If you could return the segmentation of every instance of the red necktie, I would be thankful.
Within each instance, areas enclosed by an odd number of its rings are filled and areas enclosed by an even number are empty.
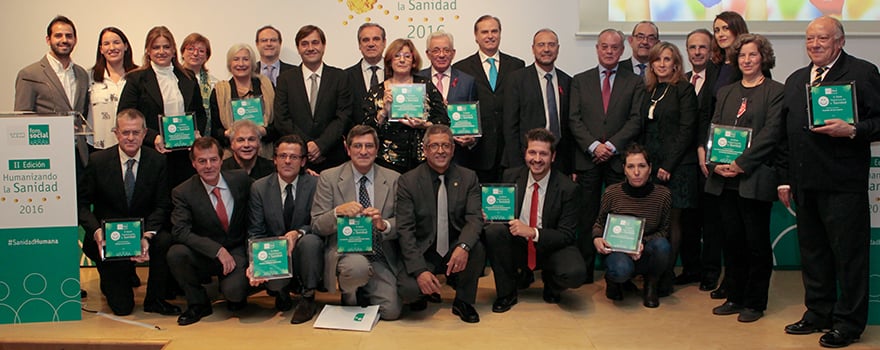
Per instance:
[[[602,98],[604,111],[607,113],[608,106],[610,102],[611,89],[610,76],[616,72],[613,70],[605,70],[605,78],[603,79],[602,92]]]
[[[538,190],[539,186],[538,183],[534,183],[533,187],[533,191],[531,200],[529,220],[529,225],[534,228],[537,226],[538,216],[538,209],[539,195]],[[527,262],[530,270],[534,270],[536,267],[536,251],[533,239],[528,239],[528,258]]]
[[[224,231],[228,231],[229,224],[225,206],[222,200],[222,196],[218,187],[213,187],[215,188],[211,191],[217,200],[217,203],[215,207],[215,211],[218,218],[224,230]]]

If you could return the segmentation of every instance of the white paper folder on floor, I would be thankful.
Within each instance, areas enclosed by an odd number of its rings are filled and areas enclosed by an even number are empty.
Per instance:
[[[325,305],[314,324],[314,328],[320,328],[359,331],[369,332],[379,320],[378,312],[379,308],[378,304],[366,307]]]

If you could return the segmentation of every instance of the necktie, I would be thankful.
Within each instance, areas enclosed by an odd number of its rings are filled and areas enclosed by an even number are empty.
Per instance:
[[[538,209],[539,195],[538,191],[539,187],[538,183],[534,183],[533,187],[533,191],[531,201],[529,219],[529,226],[534,228],[537,227],[538,215]],[[530,270],[534,270],[536,267],[536,250],[533,239],[528,239],[528,258],[527,262]]]
[[[379,68],[378,66],[370,66],[369,69],[371,70],[370,87],[371,88],[377,85],[378,84],[378,80],[377,71]]]
[[[446,93],[444,93],[443,88],[443,79],[445,75],[445,73],[436,73],[435,76],[436,80],[436,84],[435,85],[440,92],[444,99],[446,98]]]
[[[813,80],[811,86],[816,86],[818,85],[822,82],[823,78],[822,74],[823,75],[827,69],[826,67],[822,66],[816,68],[816,76]]]
[[[309,78],[311,82],[310,90],[310,94],[309,98],[312,115],[314,116],[315,108],[318,92],[318,84],[317,82],[318,76],[316,73],[312,73]]]
[[[447,192],[444,180],[445,175],[439,175],[440,184],[438,189],[437,196],[437,253],[443,258],[449,250],[448,216],[448,209]]]
[[[219,187],[214,187],[212,193],[215,197],[217,201],[215,207],[215,211],[218,218],[224,231],[228,231],[229,222],[228,217],[226,212],[226,208],[223,202],[220,189]]]
[[[697,87],[698,80],[701,78],[700,75],[696,74],[697,73],[692,73],[692,84],[694,87],[696,95],[697,94],[699,94],[699,91]]]
[[[133,171],[133,167],[135,163],[135,159],[130,159],[126,161],[126,170],[124,176],[124,187],[127,203],[130,207],[132,199],[136,181],[135,175]]]
[[[610,102],[611,89],[612,89],[610,81],[610,77],[617,71],[614,70],[605,70],[605,76],[603,80],[602,91],[602,98],[604,111],[607,113],[608,106]]]
[[[489,80],[490,86],[493,91],[495,91],[496,87],[498,72],[497,68],[495,64],[495,58],[487,58],[487,62],[488,61],[490,65],[489,74]]]
[[[646,64],[637,64],[637,66],[639,69],[639,73],[640,77],[644,78],[645,74],[645,72]]]
[[[361,205],[365,208],[372,207],[370,198],[369,193],[367,189],[367,184],[368,180],[367,176],[362,176],[359,180],[358,200]],[[379,261],[383,261],[384,254],[381,247],[381,241],[374,238],[372,245],[374,255],[367,255],[368,260],[372,262]]]
[[[283,215],[285,230],[292,230],[292,220],[294,209],[294,199],[292,189],[292,184],[287,184],[285,187],[285,194],[286,196],[283,205]]]
[[[555,136],[558,141],[560,137],[560,129],[555,91],[552,83],[553,75],[550,73],[546,73],[543,77],[547,80],[546,85],[546,100],[549,123],[549,129],[554,136]]]
[[[274,86],[276,83],[277,78],[275,74],[273,74],[274,72],[275,67],[271,65],[267,65],[269,66],[264,66],[266,71],[266,72],[265,76],[269,78]]]

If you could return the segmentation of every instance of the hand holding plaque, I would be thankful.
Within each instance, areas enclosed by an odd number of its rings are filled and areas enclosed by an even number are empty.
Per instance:
[[[251,263],[249,268],[251,277],[255,280],[269,280],[287,278],[292,277],[292,270],[288,247],[289,241],[286,237],[274,237],[254,239],[248,240],[248,252]]]
[[[393,101],[391,105],[391,112],[388,120],[394,122],[398,122],[408,118],[426,120],[426,111],[425,84],[421,83],[415,84],[395,84],[391,85],[391,92]]]
[[[855,81],[848,81],[846,82],[825,82],[814,85],[807,85],[807,94],[809,102],[809,108],[808,115],[810,128],[821,127],[830,119],[840,119],[849,124],[853,124],[858,122],[858,112],[856,94],[856,85]]]
[[[135,257],[142,256],[142,250],[141,239],[143,236],[143,219],[137,218],[130,218],[126,219],[107,219],[102,222],[102,226],[104,234],[104,244],[101,250],[99,250],[102,261],[125,260],[130,260]]]
[[[481,126],[479,112],[479,102],[471,102],[467,103],[451,103],[446,107],[450,122],[450,128],[454,136],[481,136]]]
[[[631,216],[614,214],[608,214],[605,227],[603,234],[603,238],[610,246],[611,251],[633,254],[639,254],[639,250],[644,231],[644,219]]]
[[[337,217],[337,253],[373,253],[373,220],[372,216],[355,216],[353,217]]]
[[[482,209],[485,216],[486,221],[491,222],[498,222],[505,223],[515,219],[516,184],[481,184]]]
[[[263,102],[261,96],[254,96],[256,97],[233,100],[231,102],[231,106],[233,118],[234,121],[245,120],[250,120],[258,126],[265,126],[263,112]]]
[[[729,164],[737,159],[750,145],[752,130],[751,128],[739,127],[722,125],[714,123],[710,125],[709,134],[709,138],[706,150],[706,163],[715,164]]]
[[[194,142],[197,137],[197,130],[195,126],[194,119],[192,114],[177,116],[159,116],[161,129],[161,135],[164,141],[165,148],[169,150],[184,149],[190,147]]]

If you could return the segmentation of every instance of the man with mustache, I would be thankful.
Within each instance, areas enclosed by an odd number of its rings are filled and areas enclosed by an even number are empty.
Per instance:
[[[637,75],[644,78],[648,65],[650,51],[659,41],[659,30],[655,23],[651,21],[641,21],[634,26],[631,36],[627,39],[633,52],[631,58],[626,60],[620,61],[620,69],[631,70]]]

